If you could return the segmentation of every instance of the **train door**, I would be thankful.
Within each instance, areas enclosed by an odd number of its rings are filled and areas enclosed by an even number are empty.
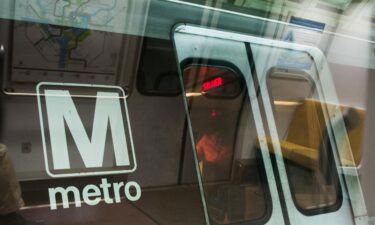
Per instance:
[[[206,206],[206,219],[209,224],[239,224],[253,222],[257,222],[261,224],[283,224],[282,208],[280,202],[271,162],[266,143],[257,139],[265,135],[255,87],[251,76],[243,76],[250,73],[250,65],[246,57],[246,50],[240,42],[221,40],[217,42],[200,42],[200,37],[188,36],[189,42],[179,42],[179,33],[175,33],[175,40],[179,63],[183,66],[183,85],[187,99],[186,104],[190,114],[188,118],[193,143],[196,143],[195,159],[202,190],[202,198]],[[208,44],[207,49],[203,49],[200,44]],[[229,86],[223,85],[228,82]],[[211,58],[216,60],[206,60]]]
[[[187,25],[180,25],[175,28],[173,36],[182,85],[184,89],[187,118],[194,156],[201,189],[201,195],[205,209],[207,224],[316,224],[320,222],[327,224],[358,224],[365,223],[363,202],[357,176],[351,178],[350,183],[346,182],[341,168],[342,162],[337,144],[346,140],[346,130],[342,111],[333,104],[336,99],[330,76],[323,54],[313,48],[287,43],[272,41],[234,33]]]

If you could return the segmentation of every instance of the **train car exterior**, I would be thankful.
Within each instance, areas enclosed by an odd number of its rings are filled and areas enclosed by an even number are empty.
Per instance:
[[[0,10],[0,204],[0,225],[118,225],[122,224],[137,225],[316,225],[360,225],[375,224],[375,209],[373,152],[375,125],[375,106],[371,96],[375,95],[374,1],[349,0],[52,0],[2,0]]]

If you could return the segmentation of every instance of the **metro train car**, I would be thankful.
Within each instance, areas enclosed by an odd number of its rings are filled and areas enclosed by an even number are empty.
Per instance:
[[[356,225],[375,224],[375,203],[373,171],[375,118],[375,103],[371,100],[375,93],[375,42],[373,32],[375,28],[375,2],[370,0],[155,0],[2,0],[0,10],[0,194],[0,225],[204,225]]]

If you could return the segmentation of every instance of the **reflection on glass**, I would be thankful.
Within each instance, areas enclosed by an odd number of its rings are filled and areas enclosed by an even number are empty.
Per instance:
[[[13,167],[13,163],[10,157],[6,146],[0,143],[0,194],[1,198],[0,205],[0,224],[10,224],[19,225],[23,224],[40,225],[45,225],[41,222],[28,221],[20,212],[20,208],[24,206],[24,202],[22,197],[22,193],[19,181],[17,180],[16,173]]]
[[[3,82],[1,86],[6,93],[0,96],[0,141],[8,146],[0,144],[0,225],[36,225],[42,224],[55,225],[88,224],[92,225],[111,224],[174,225],[205,224],[200,193],[195,176],[191,180],[192,185],[182,185],[178,182],[179,176],[181,137],[179,132],[185,123],[181,98],[158,98],[154,96],[171,93],[179,95],[179,83],[172,42],[156,39],[146,42],[143,49],[143,36],[139,36],[33,22],[11,21],[0,20],[0,76]],[[100,100],[113,98],[98,98],[99,93],[112,93],[122,97],[119,86],[128,94],[127,100],[132,130],[126,131],[126,143],[131,144],[129,137],[133,135],[137,168],[134,172],[127,174],[116,174],[117,160],[114,137],[120,132],[112,132],[114,127],[127,129],[126,114],[110,119],[99,115],[110,107],[100,107]],[[66,146],[66,158],[48,153],[44,159],[41,129],[45,132],[47,140],[55,130],[47,125],[59,123],[49,117],[39,119],[38,98],[41,102],[41,111],[43,115],[47,116],[47,97],[51,108],[62,106],[59,96],[69,100],[69,115],[73,115],[77,120],[70,126],[66,116],[59,116],[63,140],[57,146],[48,141],[47,148]],[[53,179],[46,174],[45,161],[53,173],[62,175],[71,172],[79,174],[91,169],[97,172],[105,170],[114,174]],[[141,197],[136,201],[128,200],[124,187],[130,182],[137,182],[141,187]],[[101,202],[90,206],[83,196],[84,190],[91,186],[99,187],[96,199]],[[92,153],[86,155],[82,154],[82,141],[91,146],[89,150],[102,149],[103,155]],[[48,87],[41,85],[40,96],[35,96],[38,82],[56,82],[63,86]],[[70,163],[66,171],[54,167],[53,156],[60,162],[64,161]],[[88,158],[100,161],[100,166],[86,166],[85,162]],[[135,80],[142,76],[146,78],[146,82],[140,82],[135,86]],[[119,112],[126,109],[122,98]],[[130,188],[128,195],[134,196],[136,189]],[[124,152],[131,147],[125,146],[117,149]],[[183,165],[190,165],[195,163],[191,159]],[[116,90],[108,90],[111,85],[116,85]],[[157,132],[149,127],[163,129]],[[145,98],[141,90],[150,95]],[[62,192],[52,191],[50,196],[50,190],[62,190]],[[44,121],[45,127],[41,126],[40,121]],[[94,121],[107,121],[101,124]],[[49,91],[50,95],[46,96],[45,91]]]
[[[212,224],[234,224],[247,221],[264,220],[268,211],[266,182],[264,178],[264,169],[261,162],[260,153],[256,148],[257,134],[252,116],[248,95],[242,84],[243,80],[232,67],[218,66],[208,66],[196,64],[189,64],[183,71],[185,88],[190,111],[190,116],[196,143],[197,156],[204,187],[204,191],[209,214]]]
[[[140,60],[140,71],[137,80],[137,88],[142,94],[149,95],[158,96],[156,95],[165,96],[173,96],[178,95],[181,91],[177,66],[174,56],[173,47],[172,43],[170,41],[151,38],[148,37],[144,39],[142,52],[142,56]],[[157,58],[158,60],[154,60]]]
[[[280,144],[286,167],[290,185],[295,203],[302,212],[308,214],[313,214],[317,212],[335,210],[340,203],[340,190],[337,172],[328,135],[327,124],[323,110],[326,110],[325,103],[320,102],[314,82],[310,80],[307,74],[301,70],[283,69],[273,68],[268,75],[268,85],[274,101],[274,109]],[[273,152],[271,141],[267,139],[272,153]]]

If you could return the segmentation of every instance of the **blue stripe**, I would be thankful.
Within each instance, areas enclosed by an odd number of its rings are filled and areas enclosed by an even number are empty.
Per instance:
[[[311,28],[322,30],[324,30],[325,26],[325,24],[320,22],[310,20],[302,18],[292,16],[290,20],[290,23]]]

